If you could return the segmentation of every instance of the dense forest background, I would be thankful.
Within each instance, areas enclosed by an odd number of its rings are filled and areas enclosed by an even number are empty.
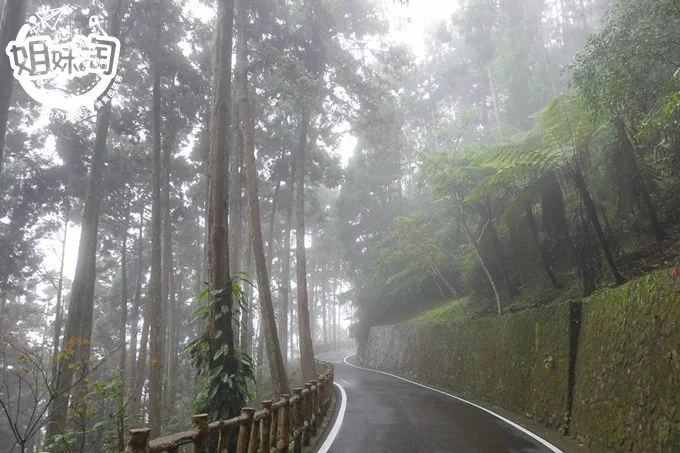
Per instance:
[[[71,1],[75,23],[100,13],[109,33],[121,37],[121,85],[110,104],[91,117],[74,119],[40,108],[13,80],[7,58],[0,59],[0,420],[0,451],[120,451],[128,428],[148,424],[154,436],[183,428],[197,411],[209,411],[213,418],[228,416],[246,402],[286,391],[290,384],[313,376],[313,345],[335,343],[351,336],[363,341],[369,326],[403,318],[439,302],[455,300],[444,316],[463,317],[498,315],[563,298],[578,297],[677,261],[680,108],[677,44],[680,39],[680,7],[672,0],[460,0],[430,28],[423,48],[415,48],[399,36],[408,2],[356,0],[192,1]],[[0,43],[3,49],[24,19],[40,6],[60,7],[62,2],[3,1]]]

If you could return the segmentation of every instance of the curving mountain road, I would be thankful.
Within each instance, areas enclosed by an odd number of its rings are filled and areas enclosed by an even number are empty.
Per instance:
[[[335,381],[342,389],[344,404],[338,399],[339,413],[324,442],[319,445],[318,453],[437,453],[450,452],[473,453],[525,453],[562,452],[537,436],[480,408],[435,390],[383,373],[351,366],[343,360],[349,353],[345,351],[321,354],[320,359],[335,363]]]

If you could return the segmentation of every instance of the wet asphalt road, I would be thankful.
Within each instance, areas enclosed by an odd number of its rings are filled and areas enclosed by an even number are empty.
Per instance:
[[[349,353],[345,351],[325,354],[318,358],[335,364],[335,381],[344,388],[347,396],[347,404],[343,422],[337,436],[329,449],[329,453],[437,453],[450,452],[473,453],[532,453],[558,451],[550,449],[528,435],[483,410],[442,394],[387,375],[351,367],[342,361]]]

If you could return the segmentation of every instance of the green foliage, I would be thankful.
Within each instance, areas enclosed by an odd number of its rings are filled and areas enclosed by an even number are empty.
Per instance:
[[[426,311],[408,321],[408,322],[412,323],[434,325],[449,325],[463,320],[466,316],[466,310],[469,304],[468,298],[458,298]]]
[[[194,413],[208,412],[213,419],[219,418],[221,414],[226,412],[234,414],[238,412],[243,401],[252,398],[255,379],[254,372],[255,366],[253,360],[243,349],[237,348],[230,350],[227,344],[221,344],[216,351],[211,351],[211,339],[206,332],[189,342],[185,349],[190,356],[193,366],[197,371],[198,379],[197,394],[192,407]],[[206,322],[210,313],[210,307],[217,299],[223,290],[209,291],[205,288],[197,297],[198,307],[192,315],[192,321]],[[245,308],[246,303],[243,288],[238,282],[243,281],[250,285],[246,274],[239,274],[232,282],[232,296],[236,307]],[[230,373],[223,368],[224,361],[231,361],[235,365],[236,373]],[[218,313],[216,317],[224,316],[224,313]],[[222,410],[215,410],[216,406]],[[218,338],[222,332],[218,332]]]

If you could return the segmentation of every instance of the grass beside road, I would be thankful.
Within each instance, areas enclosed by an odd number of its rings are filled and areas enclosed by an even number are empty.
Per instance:
[[[467,297],[462,297],[447,302],[429,309],[418,314],[412,318],[403,322],[407,323],[430,324],[437,325],[445,325],[459,322],[470,317],[472,313],[469,302]]]

